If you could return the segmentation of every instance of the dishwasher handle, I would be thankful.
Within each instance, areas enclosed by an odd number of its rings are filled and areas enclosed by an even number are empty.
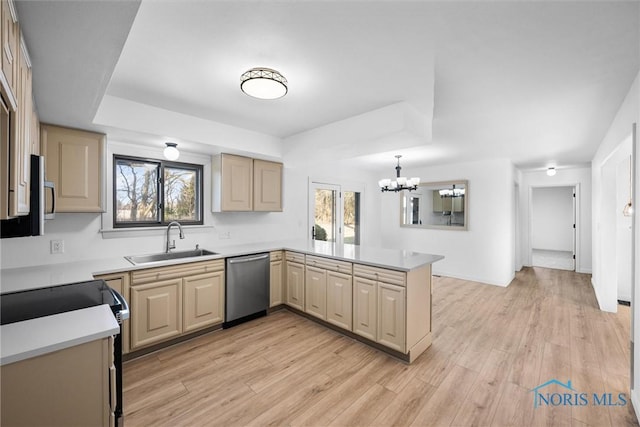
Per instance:
[[[243,257],[234,258],[230,258],[227,260],[229,264],[236,264],[250,262],[262,260],[266,259],[271,255],[268,253],[259,255],[255,256]]]

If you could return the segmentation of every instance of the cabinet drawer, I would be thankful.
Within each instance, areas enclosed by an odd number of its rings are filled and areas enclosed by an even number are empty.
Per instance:
[[[285,252],[285,257],[287,261],[299,263],[304,264],[305,262],[305,255],[300,253],[288,251]]]
[[[270,261],[278,261],[283,259],[283,251],[274,251],[270,252]]]
[[[162,280],[177,278],[181,278],[187,276],[224,270],[224,259],[183,264],[134,271],[131,273],[132,281],[132,286]]]
[[[394,284],[402,286],[405,286],[406,280],[406,273],[400,271],[385,269],[369,266],[358,264],[353,264],[353,275],[370,279],[386,283]]]
[[[348,274],[352,274],[352,263],[347,262],[328,258],[306,255],[306,264],[310,266],[321,268],[332,271]]]

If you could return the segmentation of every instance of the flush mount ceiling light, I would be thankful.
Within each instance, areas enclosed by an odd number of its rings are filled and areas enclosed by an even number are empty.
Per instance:
[[[404,190],[410,190],[408,191],[416,190],[420,182],[420,177],[414,177],[409,179],[400,176],[401,168],[399,164],[399,161],[402,156],[400,155],[396,155],[397,160],[396,173],[396,180],[388,179],[381,179],[378,183],[380,187],[382,192],[388,191],[392,191],[396,192]]]
[[[556,171],[555,167],[549,167],[546,172],[547,175],[550,176],[554,176],[556,175]]]
[[[177,143],[170,142],[166,142],[165,144],[166,146],[163,152],[164,155],[166,159],[173,161],[178,159],[180,154],[178,149],[177,148]]]
[[[275,99],[283,97],[288,91],[287,81],[285,77],[277,71],[269,68],[261,67],[257,67],[249,70],[242,74],[240,87],[243,92],[250,96],[261,99]]]

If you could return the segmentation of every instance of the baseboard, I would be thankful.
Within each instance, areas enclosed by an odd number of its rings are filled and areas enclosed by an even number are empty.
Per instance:
[[[515,277],[515,271],[510,279],[507,283],[497,282],[493,281],[493,280],[463,275],[455,273],[439,271],[434,270],[432,274],[436,276],[443,276],[463,280],[481,283],[481,284],[485,284],[502,287],[508,287]]]
[[[640,401],[638,398],[638,394],[635,390],[631,390],[631,400],[634,411],[637,419],[640,419],[638,415],[640,410]]]
[[[592,269],[590,268],[586,269],[576,269],[577,274],[578,273],[587,274],[592,274]]]

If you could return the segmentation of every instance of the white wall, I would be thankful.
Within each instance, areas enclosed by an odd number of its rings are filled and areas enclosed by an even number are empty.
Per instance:
[[[532,204],[531,231],[532,249],[563,251],[574,251],[573,187],[544,187],[532,189]]]
[[[558,169],[556,175],[552,177],[546,175],[546,171],[522,171],[521,175],[519,208],[520,216],[520,223],[521,265],[531,266],[531,238],[530,221],[531,204],[530,196],[532,189],[538,187],[576,187],[576,201],[577,205],[576,224],[576,272],[591,273],[592,269],[592,230],[591,225],[592,213],[592,196],[591,167],[577,167],[575,168]]]
[[[457,230],[437,230],[400,227],[400,196],[396,193],[388,193],[380,194],[379,208],[381,216],[381,244],[386,247],[444,255],[445,259],[434,264],[433,268],[434,274],[449,276],[502,286],[507,286],[514,277],[513,261],[514,253],[513,185],[514,179],[514,170],[510,161],[505,159],[492,160],[437,166],[402,168],[407,176],[419,176],[423,182],[432,182],[456,180],[469,180],[468,199],[469,218],[467,231]],[[388,170],[380,170],[379,176],[388,175]]]

